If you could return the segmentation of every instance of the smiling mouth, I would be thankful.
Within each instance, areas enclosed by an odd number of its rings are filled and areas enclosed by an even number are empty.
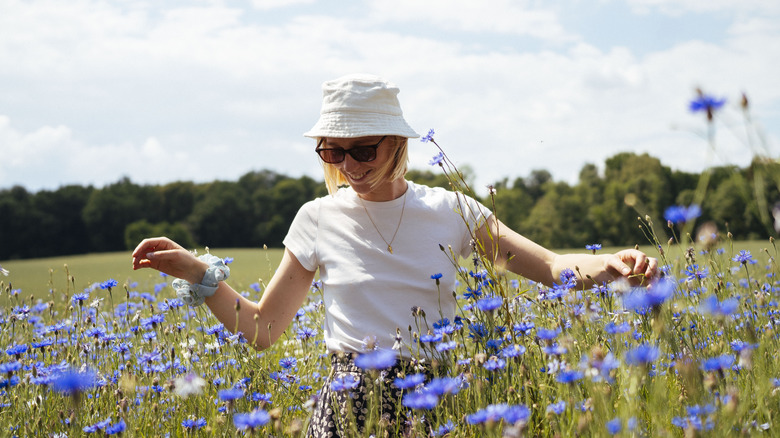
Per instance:
[[[359,181],[363,179],[370,171],[366,171],[358,174],[348,173],[345,174],[349,177],[348,178],[354,181]]]

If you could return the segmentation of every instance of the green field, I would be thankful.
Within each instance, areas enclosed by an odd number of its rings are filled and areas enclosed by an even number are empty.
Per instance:
[[[23,260],[2,261],[0,265],[12,274],[8,277],[0,277],[0,281],[5,280],[6,284],[10,281],[13,289],[20,289],[22,297],[27,298],[31,295],[42,299],[52,290],[56,292],[72,292],[74,287],[78,292],[96,282],[102,282],[110,278],[117,280],[120,286],[134,282],[149,284],[157,282],[160,277],[158,272],[150,269],[132,271],[130,251]],[[270,279],[282,256],[282,249],[242,249],[214,249],[210,251],[221,257],[233,257],[235,261],[231,265],[231,285],[238,290],[246,289],[250,284],[258,282],[262,284]],[[6,296],[0,296],[0,304],[4,304]],[[68,285],[68,275],[73,277],[72,283]]]
[[[12,281],[12,289],[21,289],[21,295],[26,298],[32,296],[43,299],[52,289],[56,292],[66,292],[75,287],[78,291],[91,285],[112,278],[118,281],[120,286],[136,281],[142,284],[156,283],[160,275],[154,270],[145,270],[134,272],[131,268],[130,251],[119,252],[68,256],[36,259],[0,261],[0,265],[13,274],[4,281]],[[282,249],[229,248],[231,249],[211,249],[212,253],[221,257],[232,257],[230,284],[239,291],[247,289],[254,282],[267,283],[272,276],[282,257]],[[774,254],[769,241],[740,241],[732,243],[734,248],[745,249],[756,255],[765,254],[765,250],[770,249],[770,253]],[[672,260],[683,255],[680,247],[671,247],[664,250]],[[640,248],[649,255],[659,257],[658,251],[654,248],[646,246]],[[555,252],[588,252],[583,249],[560,249]],[[622,248],[605,248],[598,253],[614,251]],[[68,285],[67,277],[68,273],[73,277],[73,283]],[[0,304],[4,303],[5,296],[0,296]]]

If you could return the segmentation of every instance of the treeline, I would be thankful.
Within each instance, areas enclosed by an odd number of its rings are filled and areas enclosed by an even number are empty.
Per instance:
[[[327,193],[323,182],[306,177],[293,178],[267,170],[246,174],[236,181],[218,181],[201,184],[178,182],[162,185],[137,185],[127,178],[101,188],[68,185],[53,191],[30,192],[20,186],[0,190],[0,259],[30,258],[132,249],[144,236],[167,235],[187,247],[206,245],[213,247],[279,247],[296,212],[304,202]],[[648,240],[637,218],[652,217],[656,231],[665,239],[669,231],[663,218],[665,209],[673,205],[689,205],[693,200],[702,175],[671,170],[657,159],[646,154],[621,153],[606,160],[603,174],[592,163],[584,166],[575,185],[554,180],[547,170],[535,170],[529,176],[495,182],[496,193],[493,199],[481,199],[487,206],[493,206],[503,222],[544,246],[559,248],[582,247],[587,244],[618,245],[647,244]],[[730,231],[736,239],[764,238],[775,233],[771,226],[771,206],[779,200],[780,173],[777,162],[754,161],[748,168],[728,166],[710,169],[699,223],[713,222],[721,232]],[[407,178],[431,186],[448,186],[446,177],[437,169],[424,171],[412,170]]]

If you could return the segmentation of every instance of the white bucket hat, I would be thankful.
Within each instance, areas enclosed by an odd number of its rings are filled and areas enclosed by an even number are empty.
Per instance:
[[[405,122],[397,95],[400,91],[397,86],[377,76],[362,74],[352,74],[322,83],[323,101],[320,118],[311,130],[305,133],[304,136],[314,138],[324,137],[343,138],[351,138],[367,136],[392,135],[410,138],[416,138],[420,136]]]

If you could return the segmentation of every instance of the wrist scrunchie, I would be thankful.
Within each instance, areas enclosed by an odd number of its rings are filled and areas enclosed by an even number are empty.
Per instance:
[[[195,307],[202,305],[207,297],[211,296],[216,292],[219,282],[227,279],[230,274],[230,270],[224,262],[224,260],[211,254],[203,254],[197,258],[209,264],[203,278],[200,283],[194,285],[185,280],[177,278],[173,280],[172,286],[176,291],[177,297],[190,306]]]

